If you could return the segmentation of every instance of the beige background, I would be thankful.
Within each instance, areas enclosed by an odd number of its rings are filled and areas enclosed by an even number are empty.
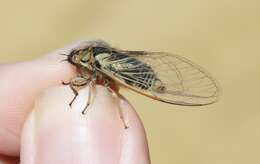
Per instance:
[[[25,1],[1,1],[0,10],[0,51],[1,62],[8,62],[28,59],[45,54],[50,51],[78,39],[89,38],[100,38],[106,40],[116,47],[137,50],[141,49],[150,50],[159,50],[172,52],[180,54],[203,66],[217,78],[221,85],[223,91],[221,99],[218,103],[209,106],[193,108],[189,107],[174,106],[155,101],[129,91],[123,91],[124,96],[128,97],[139,113],[145,125],[149,141],[152,160],[154,164],[242,164],[246,163],[255,164],[260,163],[260,102],[259,98],[260,94],[260,61],[260,2],[251,0],[163,0],[159,1],[143,0],[72,0],[68,1],[58,0],[52,0],[40,1],[29,0]]]

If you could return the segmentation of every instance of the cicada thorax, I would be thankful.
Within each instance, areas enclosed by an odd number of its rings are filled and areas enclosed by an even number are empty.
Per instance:
[[[165,92],[166,88],[165,86],[160,79],[157,78],[156,74],[150,66],[126,54],[121,53],[107,48],[101,47],[97,47],[93,49],[93,53],[95,57],[96,61],[96,66],[101,70],[107,71],[111,72],[118,77],[128,85],[139,89],[140,90],[149,90],[161,93]]]

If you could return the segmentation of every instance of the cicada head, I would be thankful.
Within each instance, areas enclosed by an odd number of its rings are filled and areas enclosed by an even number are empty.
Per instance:
[[[81,50],[73,50],[68,56],[68,62],[69,62],[74,65],[84,67],[89,67],[91,56],[91,54],[88,49],[83,49]]]

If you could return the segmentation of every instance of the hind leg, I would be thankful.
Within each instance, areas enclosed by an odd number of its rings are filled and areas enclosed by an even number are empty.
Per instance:
[[[105,81],[104,84],[105,87],[110,91],[112,95],[116,98],[118,106],[118,111],[120,119],[121,120],[123,125],[126,130],[128,127],[125,120],[122,109],[119,104],[120,102],[119,101],[118,92],[117,94],[115,90],[114,92],[114,90],[110,88],[109,83],[108,81]]]

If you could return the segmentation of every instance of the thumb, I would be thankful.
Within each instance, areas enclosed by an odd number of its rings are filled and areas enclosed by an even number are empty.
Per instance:
[[[36,103],[33,111],[29,116],[22,131],[21,152],[21,164],[32,164],[36,163],[53,164],[59,163],[66,164],[79,164],[83,163],[100,164],[131,164],[135,163],[146,164],[150,164],[147,142],[143,126],[135,111],[126,101],[121,98],[118,100],[110,94],[108,90],[101,86],[97,86],[93,91],[95,90],[91,104],[86,115],[80,114],[86,103],[88,92],[88,87],[79,91],[79,95],[75,101],[71,110],[68,104],[73,97],[72,91],[66,86],[59,87],[51,89],[42,94]],[[125,130],[123,125],[120,119],[118,109],[120,105],[129,128]]]

